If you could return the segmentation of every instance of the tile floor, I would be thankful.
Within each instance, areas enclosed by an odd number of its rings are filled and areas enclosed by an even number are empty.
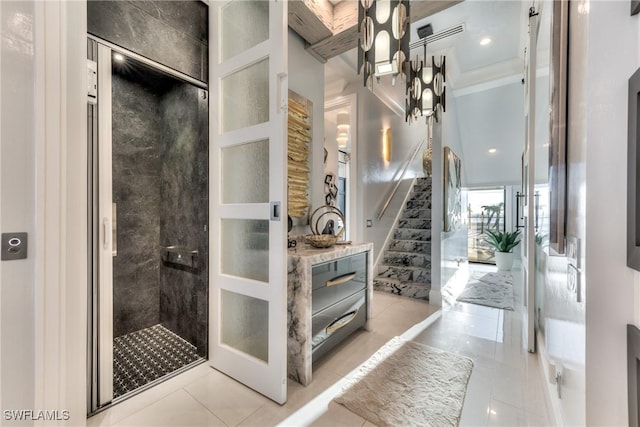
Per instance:
[[[125,401],[89,419],[88,426],[272,426],[279,425],[350,426],[372,426],[365,419],[330,401],[342,387],[343,378],[395,335],[471,357],[474,361],[474,367],[468,388],[460,425],[487,426],[550,426],[536,357],[523,350],[521,336],[522,284],[516,280],[516,301],[519,308],[513,312],[456,302],[450,294],[443,309],[418,301],[375,292],[372,310],[372,331],[358,331],[340,347],[327,354],[314,369],[312,383],[305,388],[289,380],[288,403],[280,406],[203,364]],[[455,295],[465,283],[469,268],[465,266],[457,275],[451,294]],[[494,271],[495,267],[478,266],[481,271]],[[519,277],[519,272],[514,270],[514,276]]]

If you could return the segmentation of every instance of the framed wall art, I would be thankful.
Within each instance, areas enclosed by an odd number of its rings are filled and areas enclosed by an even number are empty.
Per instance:
[[[462,221],[461,175],[461,162],[458,156],[448,147],[444,147],[444,190],[443,194],[444,198],[444,232],[454,231],[460,228]]]

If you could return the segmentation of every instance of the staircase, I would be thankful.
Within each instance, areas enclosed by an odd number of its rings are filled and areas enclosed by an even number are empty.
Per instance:
[[[374,289],[398,295],[424,300],[428,300],[431,286],[431,201],[432,187],[431,178],[418,178],[393,235],[393,239],[382,260],[382,264],[378,266],[378,276],[374,278]]]

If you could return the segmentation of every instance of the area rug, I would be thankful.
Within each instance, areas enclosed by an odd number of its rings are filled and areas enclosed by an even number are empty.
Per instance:
[[[457,301],[514,311],[514,296],[512,284],[499,283],[496,281],[493,283],[485,281],[472,276],[466,284],[464,290],[456,297]]]
[[[333,400],[378,426],[458,426],[468,383],[472,371],[473,363],[471,359],[397,337],[395,337],[379,350],[367,361],[363,364],[338,397]]]
[[[511,273],[507,271],[500,271],[496,272],[485,273],[481,272],[472,272],[470,279],[484,282],[494,284],[513,285],[513,277]]]

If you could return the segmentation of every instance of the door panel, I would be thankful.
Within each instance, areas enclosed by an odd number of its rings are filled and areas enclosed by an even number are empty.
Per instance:
[[[212,283],[210,352],[212,366],[279,403],[286,402],[286,324],[287,320],[286,299],[287,286],[286,267],[286,224],[281,219],[282,212],[286,212],[286,150],[285,141],[287,98],[286,58],[287,42],[286,2],[236,1],[213,3],[211,22],[217,23],[211,57],[216,59],[212,69],[213,103],[217,104],[212,110],[212,147],[210,160],[212,189],[211,206],[211,240],[216,247],[211,253]]]
[[[112,182],[112,83],[112,51],[107,47],[98,43],[98,141],[98,191],[99,197],[98,206],[98,216],[99,238],[98,248],[99,256],[98,339],[98,379],[98,405],[101,406],[112,401],[113,397],[113,245],[113,205]]]
[[[525,318],[523,331],[528,352],[535,352],[535,219],[535,130],[535,99],[537,38],[539,27],[539,16],[532,7],[529,19],[529,33],[525,69],[525,147],[523,157],[523,191],[525,195],[525,206],[523,210],[524,222],[524,230],[522,246],[523,262]]]

